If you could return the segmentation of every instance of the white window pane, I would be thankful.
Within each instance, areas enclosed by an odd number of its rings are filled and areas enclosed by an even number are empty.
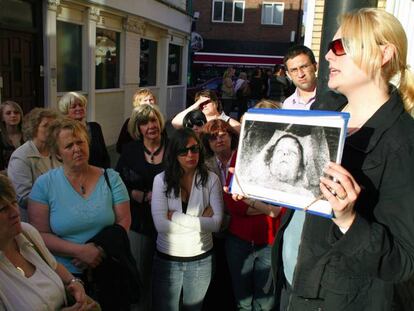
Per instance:
[[[264,4],[263,7],[263,21],[261,21],[265,24],[271,24],[272,22],[272,5],[270,4]]]
[[[273,23],[278,25],[282,24],[283,18],[283,5],[279,5],[275,4],[273,12]]]

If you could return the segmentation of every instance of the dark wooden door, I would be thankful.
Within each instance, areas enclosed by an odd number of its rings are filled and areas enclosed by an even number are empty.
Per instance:
[[[13,100],[20,104],[25,112],[29,111],[37,105],[36,101],[37,97],[35,85],[35,67],[34,48],[35,39],[32,33],[4,30],[0,30],[0,74],[3,78],[2,101],[7,100]]]

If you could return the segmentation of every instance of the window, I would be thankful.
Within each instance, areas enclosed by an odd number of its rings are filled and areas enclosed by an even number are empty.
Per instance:
[[[140,80],[139,87],[152,86],[156,86],[157,57],[157,42],[155,41],[145,39],[141,39],[140,44],[140,67],[139,76]]]
[[[283,24],[284,4],[285,3],[263,3],[262,10],[262,24],[275,25],[281,25]]]
[[[181,63],[182,47],[174,44],[169,44],[168,68],[168,85],[177,85],[181,84]]]
[[[80,25],[59,21],[57,23],[57,92],[78,91],[82,90],[82,26]]]
[[[244,7],[245,3],[244,1],[226,0],[213,0],[213,9],[212,16],[213,22],[229,22],[242,23],[244,20]]]
[[[95,88],[99,89],[119,88],[119,70],[120,66],[119,62],[120,48],[120,33],[109,30],[97,28],[96,31],[96,38],[95,59],[96,71]]]

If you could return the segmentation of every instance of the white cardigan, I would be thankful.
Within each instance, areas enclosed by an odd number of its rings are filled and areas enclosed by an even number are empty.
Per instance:
[[[157,241],[157,250],[168,255],[180,257],[190,257],[199,255],[208,251],[213,247],[212,232],[219,231],[221,225],[223,214],[223,200],[220,180],[216,174],[209,172],[208,180],[205,186],[199,188],[195,186],[195,174],[193,181],[186,214],[182,212],[182,207],[181,192],[177,198],[171,193],[168,198],[165,193],[166,185],[164,182],[164,171],[155,177],[153,185],[151,210],[155,226],[158,232]],[[212,217],[201,217],[203,212],[208,205],[212,207],[214,214]],[[172,221],[168,220],[167,211],[174,211]]]

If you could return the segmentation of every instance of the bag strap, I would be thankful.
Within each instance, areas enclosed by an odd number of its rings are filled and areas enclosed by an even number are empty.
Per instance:
[[[104,177],[109,188],[110,188],[112,194],[112,188],[110,183],[108,173],[107,175],[107,171],[108,170],[104,169]]]

